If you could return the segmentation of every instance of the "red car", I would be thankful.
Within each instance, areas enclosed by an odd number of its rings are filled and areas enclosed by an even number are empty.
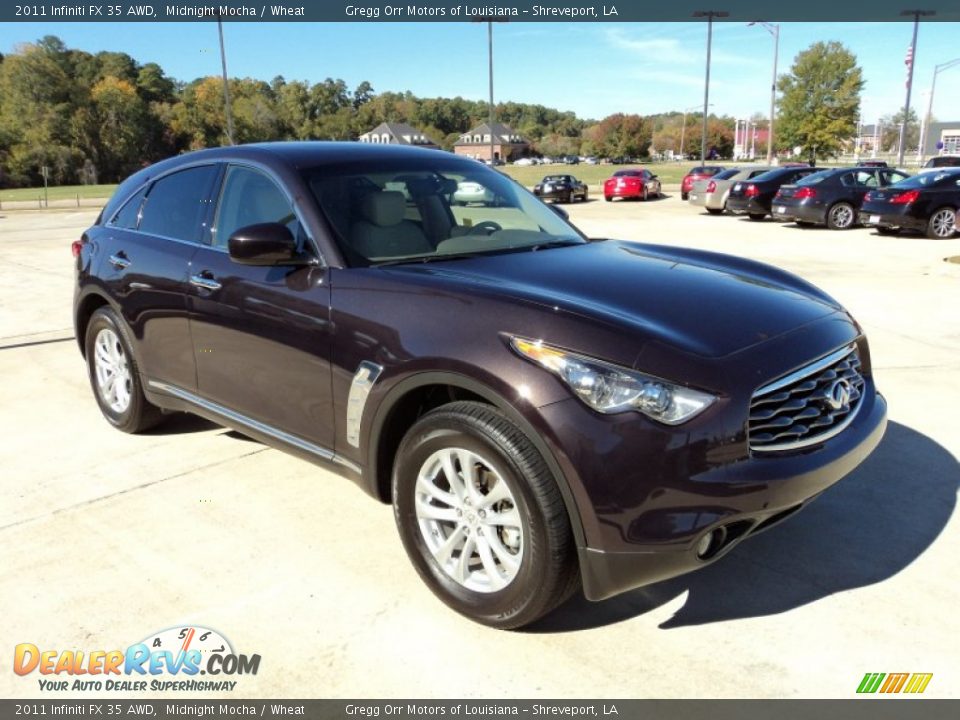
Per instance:
[[[650,196],[657,197],[661,196],[661,185],[657,176],[645,169],[626,169],[617,171],[603,183],[605,201],[612,201],[614,197],[627,198],[641,198],[646,201]]]
[[[684,177],[681,184],[681,200],[687,200],[693,185],[696,181],[708,179],[725,169],[721,166],[698,166],[691,169]]]

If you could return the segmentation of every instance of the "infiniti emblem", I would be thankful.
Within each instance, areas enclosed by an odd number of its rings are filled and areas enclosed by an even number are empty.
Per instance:
[[[850,386],[847,380],[843,379],[839,379],[832,384],[827,391],[826,396],[826,403],[834,410],[838,410],[848,405],[850,400]]]

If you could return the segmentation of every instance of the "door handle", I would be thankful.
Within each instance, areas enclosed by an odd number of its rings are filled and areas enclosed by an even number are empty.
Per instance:
[[[219,290],[222,286],[221,282],[216,281],[208,271],[205,271],[198,274],[191,275],[189,281],[191,285],[208,290]]]
[[[108,257],[110,263],[117,269],[122,270],[127,268],[131,265],[131,261],[126,257],[125,252],[121,251]]]

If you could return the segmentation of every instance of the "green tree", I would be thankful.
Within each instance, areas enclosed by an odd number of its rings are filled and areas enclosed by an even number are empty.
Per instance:
[[[881,121],[882,125],[882,131],[881,148],[885,151],[896,152],[900,139],[900,126],[903,122],[904,113],[902,108],[896,114],[884,116]],[[916,150],[919,142],[920,134],[920,124],[915,110],[910,107],[904,141],[905,152],[912,152]]]
[[[778,78],[778,87],[781,95],[778,101],[778,144],[786,148],[799,147],[802,155],[814,163],[818,157],[831,157],[839,154],[847,141],[856,134],[856,121],[859,114],[860,94],[864,84],[863,76],[855,55],[839,42],[816,42],[797,56],[789,73]]]

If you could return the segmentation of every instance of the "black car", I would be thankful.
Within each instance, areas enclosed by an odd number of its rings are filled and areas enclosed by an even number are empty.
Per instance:
[[[781,186],[772,203],[772,214],[775,219],[795,222],[799,225],[825,225],[829,228],[837,230],[847,229],[857,224],[859,210],[865,195],[871,190],[887,187],[908,178],[909,174],[898,170],[869,166],[822,170],[802,178],[798,183]]]
[[[771,170],[747,181],[741,181],[734,184],[729,193],[726,207],[729,212],[740,215],[746,214],[751,220],[761,220],[770,213],[773,199],[779,189],[783,185],[796,183],[801,179],[817,171],[814,167],[783,167]]]
[[[392,507],[399,535],[415,570],[441,601],[474,620],[501,628],[520,627],[549,612],[580,589],[593,601],[707,566],[751,536],[791,516],[856,467],[880,442],[886,423],[886,403],[875,387],[868,344],[857,322],[832,297],[794,275],[754,261],[696,250],[588,238],[509,177],[469,159],[421,148],[357,143],[307,142],[226,147],[187,153],[143,169],[122,182],[94,225],[73,245],[76,277],[73,318],[94,396],[106,421],[126,432],[145,431],[171,412],[191,412],[336,471]],[[492,200],[452,207],[448,198],[464,183],[478,183]],[[314,548],[312,572],[321,573],[331,554],[350,553],[349,544]],[[317,506],[310,511],[320,524],[337,510]],[[262,522],[285,523],[267,511]]]
[[[957,230],[956,218],[960,205],[960,168],[945,168],[939,170],[923,172],[884,189],[870,191],[864,200],[860,215],[860,222],[867,227],[875,227],[880,234],[895,234],[902,230],[918,231],[933,239],[950,239]]]
[[[572,203],[579,199],[584,201],[588,200],[588,186],[571,175],[546,175],[533,189],[534,194],[542,200],[551,200],[559,202]]]
[[[932,157],[925,163],[924,168],[931,168],[935,169],[944,168],[960,167],[960,156],[956,155],[942,155],[940,156]]]

